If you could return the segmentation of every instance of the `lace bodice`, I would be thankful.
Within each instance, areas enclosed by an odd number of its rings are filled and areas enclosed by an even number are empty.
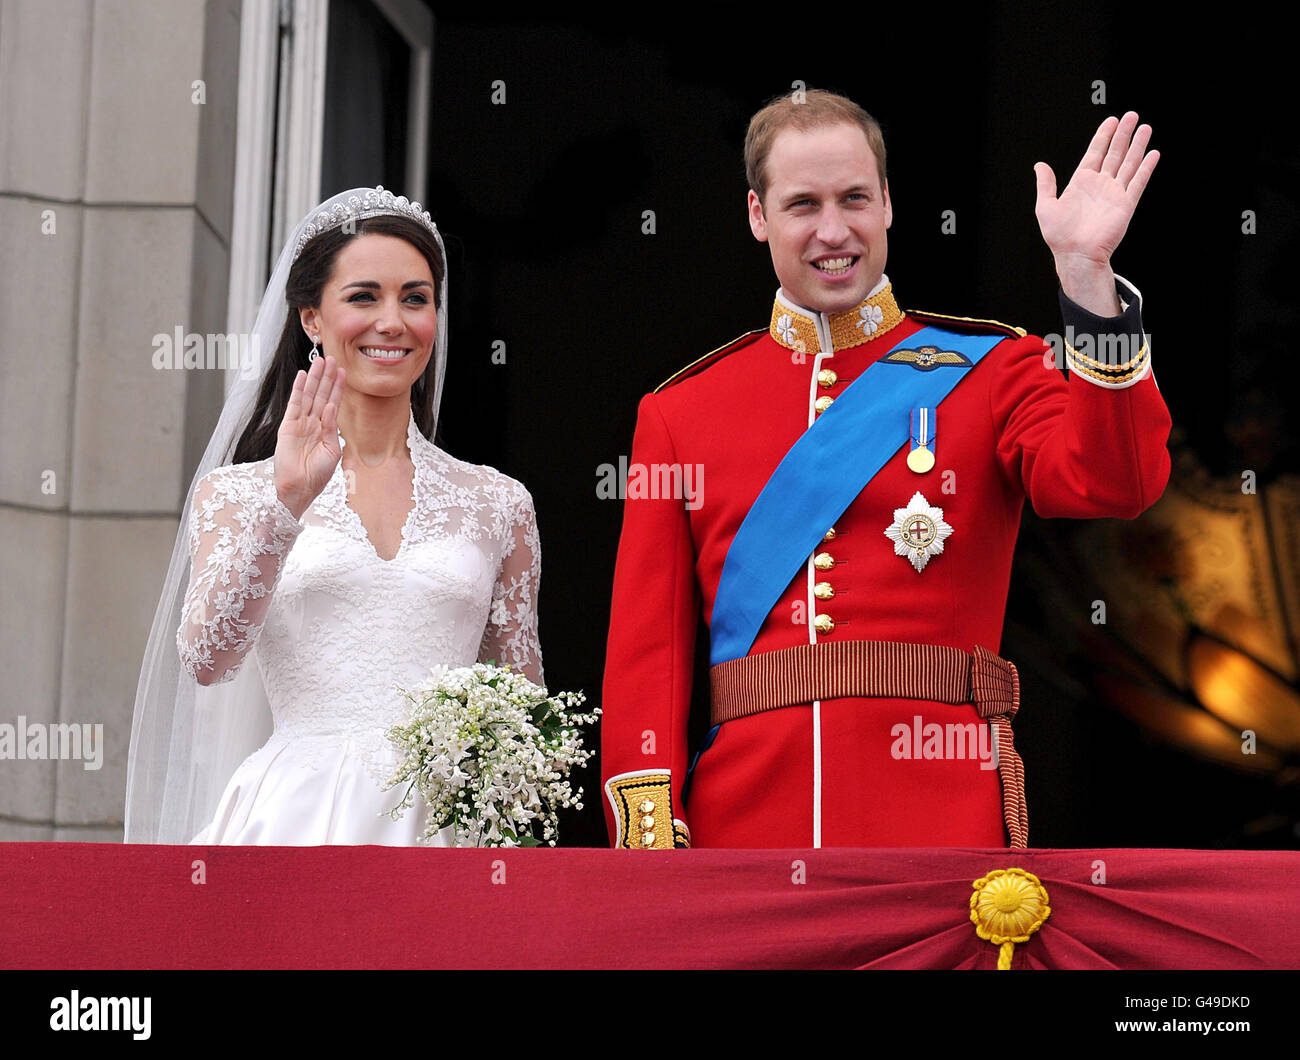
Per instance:
[[[376,553],[355,510],[348,504],[343,464],[298,522],[278,498],[273,481],[272,459],[214,469],[196,487],[189,533],[192,572],[176,641],[182,665],[204,685],[228,681],[253,654],[263,677],[277,736],[355,738],[361,750],[381,747],[384,729],[398,720],[402,701],[394,689],[424,682],[434,664],[460,665],[493,659],[543,682],[537,627],[540,545],[531,496],[520,483],[491,468],[457,461],[425,439],[410,418],[407,439],[414,469],[413,499],[396,556],[387,562]]]

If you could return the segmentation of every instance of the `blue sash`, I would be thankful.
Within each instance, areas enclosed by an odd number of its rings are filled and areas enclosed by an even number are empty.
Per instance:
[[[872,365],[835,400],[796,441],[770,477],[739,528],[726,556],[711,619],[711,665],[746,656],[771,610],[826,533],[869,482],[910,437],[909,413],[914,407],[937,407],[972,367],[1007,336],[964,334],[927,326],[913,334]],[[917,357],[907,352],[929,346],[941,351],[936,359]]]

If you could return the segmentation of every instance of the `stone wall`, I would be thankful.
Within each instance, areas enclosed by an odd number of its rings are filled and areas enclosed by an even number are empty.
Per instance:
[[[139,667],[190,476],[221,408],[221,373],[155,369],[155,334],[224,332],[234,174],[240,0],[0,0],[0,336],[0,725],[103,724],[102,765],[88,770],[86,760],[0,760],[0,840],[120,841],[130,725]]]

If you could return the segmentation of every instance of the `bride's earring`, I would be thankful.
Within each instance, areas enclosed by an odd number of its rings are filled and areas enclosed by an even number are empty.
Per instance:
[[[318,347],[319,341],[319,336],[313,336],[312,341],[313,345],[308,357],[309,363],[313,363],[320,355]]]

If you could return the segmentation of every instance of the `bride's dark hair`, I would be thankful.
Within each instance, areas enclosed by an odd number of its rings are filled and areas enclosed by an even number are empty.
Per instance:
[[[378,234],[399,237],[414,246],[427,259],[433,278],[436,310],[442,312],[439,296],[445,266],[434,236],[420,223],[395,215],[382,215],[358,221],[350,232],[341,227],[326,231],[308,242],[290,270],[286,285],[287,317],[270,366],[261,386],[253,413],[236,446],[230,463],[237,464],[261,460],[274,455],[278,433],[298,370],[308,369],[311,346],[303,329],[298,309],[320,306],[323,289],[332,272],[339,251],[349,242],[362,234]],[[425,437],[432,438],[435,418],[433,379],[436,356],[431,356],[425,371],[411,389],[411,402],[415,423]]]

